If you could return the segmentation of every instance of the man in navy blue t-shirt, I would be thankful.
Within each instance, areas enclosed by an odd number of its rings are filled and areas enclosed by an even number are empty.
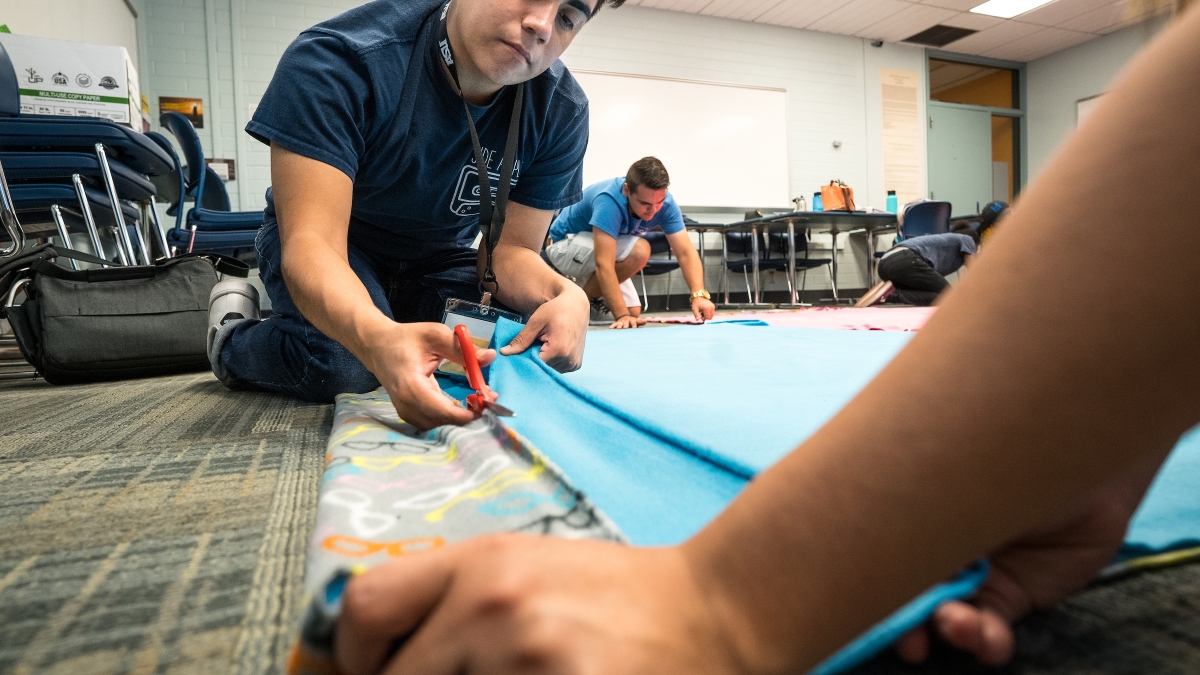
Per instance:
[[[480,182],[464,101],[477,129],[484,163],[495,196],[518,84],[524,82],[506,222],[492,258],[498,302],[530,316],[525,329],[501,352],[517,353],[541,341],[543,360],[563,372],[580,367],[589,312],[587,295],[549,268],[538,255],[553,212],[581,199],[581,165],[588,134],[587,98],[558,58],[603,1],[618,6],[622,0],[376,0],[302,32],[286,51],[246,131],[271,146],[272,189],[268,190],[265,224],[256,242],[261,276],[273,303],[273,316],[263,321],[217,316],[210,354],[214,371],[226,384],[278,391],[323,402],[342,392],[361,392],[383,384],[403,419],[423,427],[469,421],[474,415],[443,396],[431,374],[442,359],[462,360],[451,331],[439,322],[448,297],[479,301],[483,255],[470,247],[479,230]],[[481,349],[477,357],[486,365],[495,353]]]

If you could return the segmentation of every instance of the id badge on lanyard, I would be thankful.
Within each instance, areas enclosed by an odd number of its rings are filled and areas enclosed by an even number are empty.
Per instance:
[[[455,298],[451,298],[447,300],[442,322],[451,329],[461,324],[466,326],[476,347],[482,349],[502,346],[492,344],[497,322],[501,317],[517,323],[524,323],[523,317],[517,314],[490,306]],[[443,360],[436,371],[441,374],[462,377],[467,377],[463,367],[451,361]]]

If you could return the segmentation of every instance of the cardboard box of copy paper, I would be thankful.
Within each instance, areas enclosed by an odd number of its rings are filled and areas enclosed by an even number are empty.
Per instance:
[[[21,114],[92,117],[100,117],[128,125],[134,120],[140,121],[139,105],[140,95],[137,72],[125,47],[96,45],[20,35],[0,33],[0,40],[12,60],[20,88]]]

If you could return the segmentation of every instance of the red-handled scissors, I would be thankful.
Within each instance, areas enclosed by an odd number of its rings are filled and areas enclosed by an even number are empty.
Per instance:
[[[475,347],[466,324],[459,324],[453,329],[457,338],[464,358],[464,368],[471,388],[475,389],[476,393],[467,396],[467,407],[473,411],[480,413],[485,407],[498,416],[512,417],[516,414],[507,408],[487,399],[485,393],[487,389],[476,355]]]

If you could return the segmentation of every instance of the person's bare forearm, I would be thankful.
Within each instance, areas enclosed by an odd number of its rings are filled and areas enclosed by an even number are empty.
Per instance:
[[[803,670],[930,584],[1020,533],[1060,518],[1104,484],[1163,457],[1164,448],[1200,418],[1199,315],[1190,309],[1200,235],[1187,207],[1200,177],[1200,12],[1192,11],[1127,72],[1102,106],[1025,195],[981,257],[927,325],[881,374],[815,436],[752,483],[727,511],[684,547],[686,555],[752,671]],[[1125,235],[1131,227],[1170,246],[1127,248]],[[1113,199],[1137,187],[1138,199]],[[1098,264],[1120,257],[1118,269]]]
[[[368,366],[370,336],[381,327],[391,323],[383,313],[375,307],[366,289],[348,264],[347,236],[353,186],[349,178],[337,169],[273,145],[271,155],[274,192],[281,246],[281,272],[294,302],[305,318],[324,333],[345,346]]]
[[[500,283],[496,298],[506,305],[527,314],[531,313],[546,302],[564,294],[578,293],[582,294],[582,290],[547,266],[536,251],[520,245],[508,245],[503,243],[496,247],[493,269]]]
[[[675,253],[680,265],[681,272],[690,291],[693,292],[705,289],[704,269],[698,253],[691,246],[681,248]]]
[[[373,303],[366,289],[351,268],[344,253],[334,250],[320,238],[299,234],[283,238],[282,273],[293,300],[300,311],[315,327],[344,346],[370,367],[370,343],[380,328],[393,323]],[[281,239],[285,229],[281,224]]]

